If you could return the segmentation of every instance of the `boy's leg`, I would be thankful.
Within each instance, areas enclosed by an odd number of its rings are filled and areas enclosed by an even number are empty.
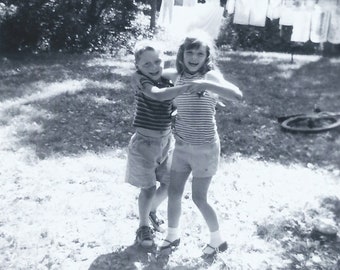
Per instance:
[[[159,187],[157,189],[154,197],[152,202],[151,209],[149,216],[149,218],[155,230],[159,232],[164,232],[164,229],[160,227],[163,223],[164,225],[164,220],[159,218],[159,217],[156,212],[159,206],[166,198],[168,194],[168,185],[163,183],[161,183]]]
[[[149,226],[149,219],[148,217],[151,210],[152,203],[154,198],[156,187],[157,186],[153,186],[150,188],[142,188],[140,192],[138,200],[139,212],[139,221],[140,219],[139,225],[140,227],[145,226]]]
[[[149,215],[153,198],[155,193],[156,186],[154,186],[150,188],[142,188],[140,192],[138,200],[139,214],[139,228],[136,233],[136,242],[140,244],[142,246],[146,248],[151,248],[154,244],[154,242],[151,228],[149,226]]]
[[[168,195],[168,185],[163,183],[162,182],[156,191],[155,195],[152,202],[151,208],[151,212],[156,212],[157,209],[161,203],[165,200]]]

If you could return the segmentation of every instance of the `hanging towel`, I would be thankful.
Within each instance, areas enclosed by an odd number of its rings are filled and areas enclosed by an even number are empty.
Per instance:
[[[296,8],[294,5],[294,4],[293,0],[284,0],[283,4],[281,7],[280,17],[279,22],[280,25],[291,26],[293,25],[293,20],[294,22]]]
[[[252,0],[251,3],[252,1],[250,8],[249,25],[251,25],[263,27],[265,26],[267,10],[268,8],[268,0]]]
[[[161,6],[160,10],[160,14],[158,20],[159,25],[166,26],[166,25],[170,25],[172,22],[173,16],[173,12],[174,0],[163,0]]]
[[[192,20],[188,28],[188,31],[192,31],[196,29],[202,30],[206,32],[214,39],[218,38],[219,31],[222,23],[223,13],[223,8],[221,8],[219,4],[219,0],[206,0],[205,5],[199,6],[195,8],[195,12],[196,18]]]
[[[233,14],[235,10],[235,1],[237,0],[228,0],[227,3],[226,7],[228,14]]]
[[[267,16],[270,20],[279,19],[280,17],[282,4],[282,0],[269,0],[269,2],[267,12]]]
[[[252,0],[237,0],[235,3],[235,10],[233,22],[236,24],[248,25],[249,23],[250,11],[252,3]]]
[[[309,9],[303,8],[299,8],[295,13],[295,17],[294,17],[291,41],[298,42],[306,42],[309,40],[310,36],[311,23],[312,11]]]
[[[329,28],[328,32],[327,41],[333,44],[340,44],[340,6],[338,6],[338,7],[332,10],[330,16]]]
[[[329,27],[330,17],[330,11],[328,10],[323,9],[320,5],[315,5],[312,13],[311,22],[311,27],[310,40],[315,43],[322,43],[327,41],[327,35]]]

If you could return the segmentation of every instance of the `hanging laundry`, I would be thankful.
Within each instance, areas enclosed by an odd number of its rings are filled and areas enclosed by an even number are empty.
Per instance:
[[[181,40],[183,36],[185,36],[188,30],[189,26],[196,17],[197,15],[197,9],[202,6],[203,6],[204,9],[205,4],[203,5],[196,5],[196,0],[194,4],[192,0],[183,0],[183,5],[181,6],[175,5],[173,8],[173,19],[171,24],[166,29],[169,36],[171,36],[175,40]],[[190,5],[195,5],[193,6]]]
[[[328,32],[327,41],[333,44],[340,44],[340,6],[339,4],[336,8],[331,11],[329,24],[329,28]]]
[[[269,0],[269,2],[267,12],[267,16],[270,20],[279,19],[280,17],[282,5],[282,0]]]
[[[294,6],[294,1],[292,0],[283,0],[283,5],[282,3],[281,9],[279,23],[280,25],[291,26],[293,25],[293,23],[295,16],[296,6]]]
[[[187,31],[192,31],[198,29],[202,30],[206,32],[214,39],[218,38],[219,31],[222,23],[223,13],[223,8],[221,8],[219,4],[219,0],[206,0],[205,5],[195,7],[195,19],[191,21]]]
[[[296,11],[294,15],[293,26],[292,32],[291,41],[298,42],[307,42],[310,38],[311,23],[312,11],[310,8],[306,8],[305,5],[297,10]]]
[[[264,27],[266,22],[268,5],[269,4],[268,0],[253,0],[251,4],[250,11],[249,21],[249,25]]]
[[[322,43],[327,41],[327,35],[329,27],[330,17],[330,11],[325,9],[319,5],[317,3],[314,7],[312,14],[311,21],[311,27],[310,40],[315,43]]]
[[[235,10],[235,4],[236,0],[228,0],[227,2],[226,9],[228,13],[229,14],[233,14]]]
[[[233,23],[238,24],[244,25],[248,25],[249,23],[250,11],[252,4],[252,0],[237,0],[235,3],[235,9]]]
[[[174,0],[163,0],[160,9],[160,14],[158,20],[158,24],[162,26],[168,25],[172,23],[173,16],[173,12]]]

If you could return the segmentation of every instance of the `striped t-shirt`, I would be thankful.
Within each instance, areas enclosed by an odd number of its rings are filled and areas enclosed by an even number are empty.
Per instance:
[[[171,122],[172,124],[171,115],[173,109],[173,105],[172,100],[160,101],[153,99],[145,95],[142,89],[135,92],[135,97],[136,103],[136,107],[133,124],[134,127],[139,127],[154,130],[163,131],[171,128]],[[139,80],[143,88],[146,84],[150,84],[161,88],[173,86],[173,84],[169,81],[163,78],[156,82],[144,76]]]
[[[177,107],[177,112],[175,124],[175,133],[179,138],[188,143],[197,145],[207,143],[212,141],[216,138],[217,130],[215,115],[215,108],[217,101],[208,91],[204,91],[202,94],[192,93],[183,93],[175,98],[175,103]],[[194,80],[203,79],[204,75],[199,74],[189,75],[184,74],[180,76],[174,85],[182,85]]]

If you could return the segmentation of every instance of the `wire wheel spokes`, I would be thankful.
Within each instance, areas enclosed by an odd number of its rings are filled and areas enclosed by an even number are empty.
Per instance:
[[[329,130],[337,127],[340,126],[340,118],[334,117],[329,115],[321,114],[315,114],[311,115],[302,115],[289,118],[282,122],[281,125],[284,129],[291,131],[310,132],[317,132]]]

